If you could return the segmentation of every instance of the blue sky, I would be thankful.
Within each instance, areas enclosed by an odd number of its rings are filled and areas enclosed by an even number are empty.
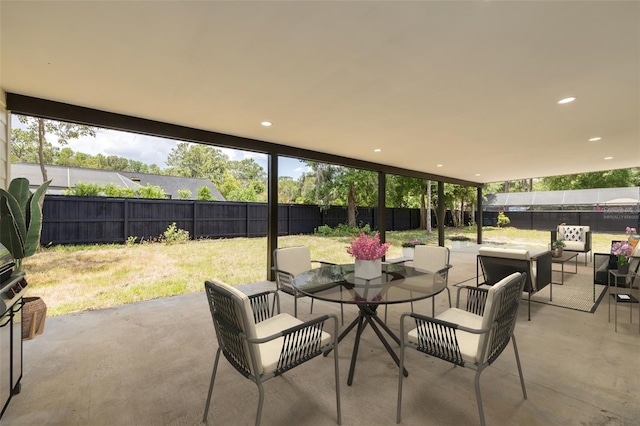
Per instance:
[[[76,152],[81,152],[93,155],[102,154],[106,156],[113,155],[139,161],[148,164],[155,164],[161,168],[167,168],[166,160],[169,153],[177,145],[178,141],[156,137],[105,129],[98,129],[96,137],[85,137],[75,140],[70,140],[67,146]],[[295,159],[281,157],[279,163],[279,176],[289,176],[296,179],[306,170],[305,164]],[[267,155],[224,148],[220,148],[231,160],[241,160],[245,158],[252,158],[267,171]],[[23,127],[16,117],[12,117],[12,128]],[[50,139],[55,145],[55,137]]]

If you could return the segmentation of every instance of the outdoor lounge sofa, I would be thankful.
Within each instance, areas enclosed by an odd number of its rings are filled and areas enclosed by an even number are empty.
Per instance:
[[[528,293],[528,319],[531,320],[530,301],[531,303],[531,294],[535,293],[550,284],[550,301],[552,297],[552,259],[550,250],[532,257],[527,249],[510,249],[495,247],[481,247],[477,258],[476,285],[493,285],[499,282],[507,276],[515,272],[526,273],[527,276],[524,287],[524,291]]]

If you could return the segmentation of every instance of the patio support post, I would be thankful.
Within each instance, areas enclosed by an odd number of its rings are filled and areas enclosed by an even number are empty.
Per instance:
[[[268,156],[268,197],[267,240],[267,279],[271,281],[275,281],[275,274],[272,269],[273,263],[272,253],[278,246],[278,155],[271,152]]]
[[[386,240],[386,174],[383,172],[378,172],[378,231],[380,235],[380,240],[383,244]]]
[[[444,199],[445,201],[444,188],[444,181],[438,181],[438,203],[437,207],[438,223],[438,246],[444,246],[445,234],[444,228],[445,214],[445,206]]]
[[[477,196],[476,209],[477,207],[476,216],[477,238],[477,244],[482,244],[482,238],[483,216],[483,209],[482,205],[483,197],[483,186],[479,186],[477,189]]]

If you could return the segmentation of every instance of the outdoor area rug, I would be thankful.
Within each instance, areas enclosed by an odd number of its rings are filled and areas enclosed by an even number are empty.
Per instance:
[[[596,292],[596,302],[593,301],[593,274],[590,266],[586,268],[579,268],[579,274],[571,274],[565,273],[563,285],[553,283],[553,300],[549,301],[550,291],[549,285],[538,292],[531,295],[531,301],[585,312],[594,313],[604,296],[606,291],[606,286],[596,284],[595,288]],[[553,277],[554,281],[560,279],[560,272],[553,271]],[[529,296],[525,293],[522,298],[526,299]]]

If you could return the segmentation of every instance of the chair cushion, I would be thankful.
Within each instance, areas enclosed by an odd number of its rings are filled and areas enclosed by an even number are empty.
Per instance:
[[[529,266],[528,271],[524,270],[521,272],[528,272],[529,278],[528,280],[532,283],[536,283],[536,269],[533,264],[530,260],[530,254],[528,250],[524,249],[509,249],[494,247],[484,247],[479,249],[479,254],[482,256],[488,256],[493,257],[513,259],[520,260],[525,260],[529,262]],[[534,284],[534,288],[536,287]]]
[[[241,301],[241,306],[236,306],[236,314],[240,324],[246,324],[246,329],[243,330],[248,337],[251,338],[256,337],[256,325],[254,320],[253,311],[247,295],[233,287],[219,280],[212,280],[212,284],[215,286],[225,290],[233,295]],[[260,353],[256,350],[257,366],[261,365]],[[248,354],[248,344],[245,342],[245,352]],[[252,372],[258,376],[261,372]],[[248,355],[247,358],[251,358]]]
[[[437,272],[447,266],[448,260],[448,247],[419,245],[415,247],[413,264],[412,266],[417,269],[433,272]]]
[[[284,337],[280,337],[271,341],[257,345],[261,361],[258,365],[262,368],[261,374],[268,374],[274,372],[277,368],[284,341]],[[256,333],[256,338],[263,338],[303,323],[302,321],[286,313],[282,313],[261,322],[255,325]],[[330,333],[322,332],[321,345],[325,346],[331,343],[332,338]]]
[[[557,229],[558,231],[558,237],[564,239],[566,246],[565,248],[569,250],[584,250],[584,244],[586,241],[586,233],[589,232],[590,228],[589,226],[575,226],[559,225]],[[569,248],[569,243],[573,242],[578,242],[583,244],[578,248]]]
[[[565,239],[565,245],[564,249],[568,251],[583,251],[585,248],[585,242],[579,241],[566,241]]]
[[[296,247],[282,248],[276,249],[275,264],[277,269],[288,272],[295,276],[312,268],[310,253],[309,247],[304,246]]]
[[[495,293],[502,287],[514,279],[515,279],[521,275],[518,271],[504,278],[499,282],[490,288],[487,297],[485,305],[481,328],[489,328],[495,319],[495,315],[500,307],[499,302],[496,298]],[[482,347],[478,345],[477,349],[476,360],[480,359]],[[495,303],[495,307],[494,316],[492,316],[491,309]],[[491,339],[491,334],[489,334],[488,339]]]
[[[450,308],[435,317],[441,320],[446,321],[475,329],[481,329],[482,317],[458,308]],[[475,363],[479,339],[481,335],[466,332],[460,330],[456,330],[456,336],[462,357],[465,362]],[[413,329],[408,334],[408,341],[418,344],[418,340],[417,329]]]
[[[479,249],[479,254],[483,256],[488,256],[504,258],[525,260],[529,260],[530,256],[529,251],[525,249],[508,249],[496,247],[483,247]]]

